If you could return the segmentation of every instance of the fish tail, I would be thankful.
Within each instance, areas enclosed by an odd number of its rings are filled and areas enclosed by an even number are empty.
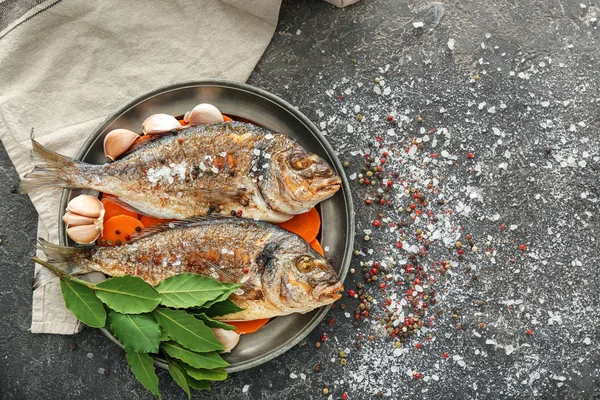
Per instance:
[[[72,275],[90,272],[93,270],[82,264],[82,260],[90,256],[94,247],[70,247],[53,244],[42,238],[38,238],[38,243],[37,248],[43,251],[46,256],[48,262],[57,269],[67,274]],[[56,279],[55,273],[46,274],[41,272],[35,275],[33,287],[36,288],[44,285],[50,281]],[[50,272],[45,268],[43,269]]]
[[[29,193],[34,191],[52,188],[73,188],[82,187],[75,185],[74,180],[77,176],[78,168],[81,162],[59,154],[46,148],[32,138],[31,139],[34,154],[43,162],[35,166],[33,171],[26,174],[14,191],[17,193]]]

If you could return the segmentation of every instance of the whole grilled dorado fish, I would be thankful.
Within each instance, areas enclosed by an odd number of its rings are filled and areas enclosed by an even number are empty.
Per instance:
[[[176,134],[169,134],[141,146],[116,162],[99,165],[83,163],[48,150],[32,139],[33,149],[43,163],[27,174],[17,190],[22,193],[49,188],[87,188],[114,195],[133,210],[159,218],[182,219],[209,214],[214,211],[228,214],[233,211],[249,218],[281,223],[296,214],[305,212],[321,201],[330,197],[340,189],[341,180],[334,170],[320,157],[309,152],[291,138],[248,123],[233,122],[183,128]]]
[[[249,320],[272,317],[294,313],[305,313],[321,306],[332,303],[341,297],[343,286],[331,265],[299,236],[269,223],[240,218],[213,218],[209,217],[185,221],[177,221],[151,227],[133,236],[131,241],[118,247],[66,247],[53,244],[40,239],[40,247],[45,253],[50,263],[70,274],[76,274],[97,271],[113,276],[131,275],[140,277],[147,282],[154,285],[171,276],[182,273],[193,273],[205,275],[223,282],[240,283],[242,287],[229,297],[245,311],[219,317],[224,320]]]

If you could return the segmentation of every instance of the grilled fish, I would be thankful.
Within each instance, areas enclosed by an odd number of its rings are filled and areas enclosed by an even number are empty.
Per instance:
[[[154,285],[171,276],[182,273],[194,273],[208,276],[223,282],[239,283],[243,285],[229,298],[245,311],[223,316],[223,320],[249,320],[272,317],[294,313],[305,313],[323,305],[329,304],[340,298],[343,286],[332,266],[300,237],[275,225],[243,218],[204,217],[186,221],[177,221],[148,228],[137,234],[126,244],[116,247],[64,247],[40,240],[41,248],[45,253],[49,262],[68,273],[74,274],[98,271],[111,276],[122,276],[127,274],[140,277],[147,282]]]
[[[87,188],[114,195],[134,211],[159,218],[182,219],[209,214],[214,211],[227,214],[234,212],[245,217],[273,222],[282,222],[289,219],[295,214],[306,212],[315,205],[336,193],[341,185],[341,178],[322,158],[309,152],[291,138],[248,123],[234,122],[189,127],[146,143],[116,162],[99,165],[88,164],[60,155],[45,148],[32,138],[33,149],[43,162],[22,180],[17,192],[25,193],[46,188]]]

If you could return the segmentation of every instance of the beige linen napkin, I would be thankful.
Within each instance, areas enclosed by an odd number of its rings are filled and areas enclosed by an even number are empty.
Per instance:
[[[29,131],[34,127],[36,138],[44,145],[65,155],[74,156],[90,133],[113,111],[138,96],[166,84],[203,78],[224,78],[239,81],[246,80],[269,43],[277,23],[280,0],[116,1],[53,0],[42,2],[0,33],[0,138],[20,176],[33,168],[34,162],[30,157]],[[34,290],[31,329],[33,333],[73,334],[80,329],[80,324],[64,305],[57,282]],[[58,241],[58,205],[60,190],[31,194],[32,201],[39,214],[39,235],[54,243]]]

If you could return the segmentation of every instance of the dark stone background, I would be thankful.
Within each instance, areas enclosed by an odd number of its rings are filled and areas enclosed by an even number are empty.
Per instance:
[[[446,258],[457,262],[451,273],[430,286],[438,291],[437,304],[428,310],[427,318],[435,315],[430,341],[410,336],[396,353],[393,339],[369,319],[354,327],[352,314],[359,301],[345,296],[306,340],[279,358],[254,369],[232,375],[226,382],[214,384],[210,392],[196,393],[193,398],[243,399],[338,398],[345,392],[352,399],[385,398],[502,398],[581,399],[600,398],[599,239],[600,152],[599,5],[587,0],[559,1],[466,0],[441,2],[421,1],[367,0],[343,10],[319,1],[284,1],[276,34],[249,82],[288,100],[324,129],[343,161],[349,161],[348,175],[359,172],[364,163],[359,151],[368,152],[377,135],[401,148],[413,138],[426,136],[419,129],[434,130],[437,148],[429,141],[414,159],[391,155],[385,169],[407,177],[440,177],[440,191],[431,198],[430,211],[439,214],[446,235],[456,231],[471,234],[479,253],[466,252],[463,260],[439,241],[433,242],[423,264]],[[76,336],[34,335],[29,333],[34,245],[37,215],[27,197],[11,195],[8,189],[19,180],[3,148],[0,154],[0,272],[0,397],[9,399],[116,398],[153,398],[133,379],[122,351],[97,330],[87,328]],[[348,289],[364,281],[360,263],[387,259],[406,260],[406,252],[395,249],[397,233],[370,225],[380,212],[394,221],[401,217],[394,209],[409,204],[398,189],[386,194],[394,208],[367,206],[363,202],[376,191],[353,180],[352,184],[357,215],[356,249],[363,251],[352,263],[357,272],[346,279]],[[161,391],[166,399],[186,397],[161,370]],[[386,295],[375,285],[365,285],[377,302],[371,309],[371,317],[384,316],[382,303]],[[415,230],[426,226],[415,224],[406,227],[405,240],[412,244]],[[395,127],[385,120],[388,113],[406,120]],[[340,366],[339,350],[347,351],[347,365]],[[363,122],[356,121],[355,105],[360,106]],[[328,337],[318,349],[313,345],[325,333]],[[373,229],[369,243],[363,239],[365,229]],[[391,272],[405,275],[397,264],[389,267]],[[392,89],[379,95],[373,87]],[[386,135],[389,128],[395,128],[396,137]],[[376,78],[384,79],[385,87],[375,83]],[[425,155],[439,152],[437,160]]]

